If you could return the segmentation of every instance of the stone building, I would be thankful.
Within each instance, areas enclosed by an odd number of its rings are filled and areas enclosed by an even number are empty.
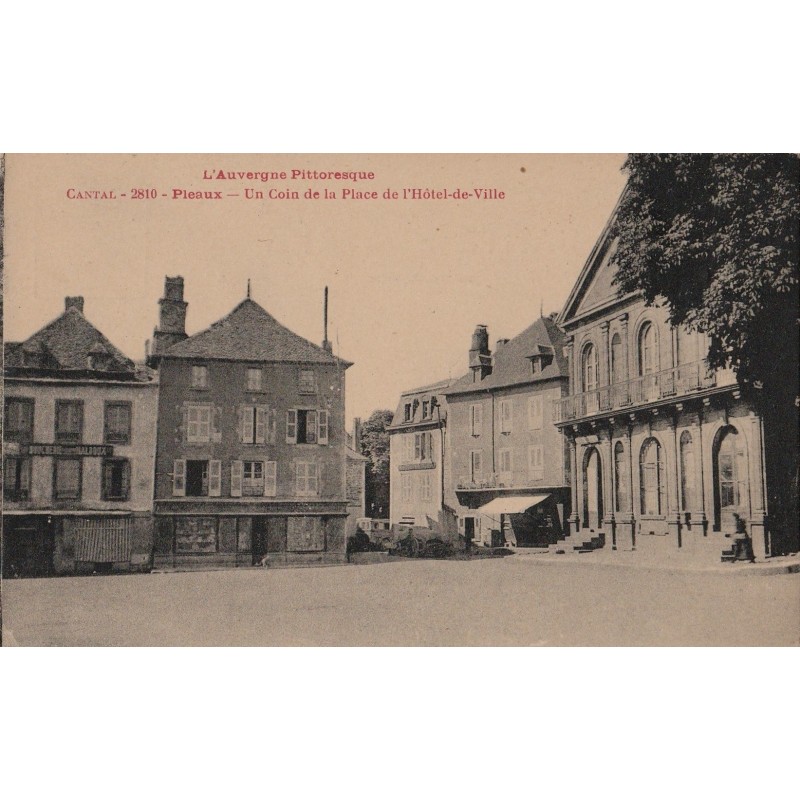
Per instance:
[[[5,576],[64,574],[148,567],[152,545],[153,470],[156,439],[157,386],[152,371],[131,361],[85,318],[83,297],[67,297],[63,314],[23,342],[5,344],[5,391],[3,485],[3,570]]]
[[[333,355],[327,337],[320,347],[289,331],[248,296],[227,315],[206,330],[188,337],[185,330],[186,305],[182,278],[167,278],[151,363],[159,369],[159,422],[155,484],[155,565],[177,567],[340,562],[345,561],[346,483],[346,444],[344,410],[345,371],[351,364]]]
[[[368,459],[360,453],[360,438],[361,422],[360,418],[355,418],[352,432],[347,434],[346,457],[346,487],[347,509],[348,514],[345,533],[346,537],[354,536],[358,529],[358,520],[365,517],[366,487],[366,467]]]
[[[763,419],[746,399],[731,370],[710,370],[705,360],[708,345],[704,335],[669,326],[665,307],[648,307],[637,294],[619,297],[610,260],[614,249],[609,222],[588,258],[558,320],[566,332],[571,394],[555,403],[556,422],[570,444],[572,475],[572,531],[600,536],[606,548],[664,556],[679,553],[719,561],[723,551],[731,550],[732,538],[747,532],[757,559],[774,553],[768,523],[764,462]]]
[[[443,535],[452,530],[452,510],[446,510],[445,493],[450,480],[447,457],[447,404],[444,393],[451,381],[441,381],[434,384],[403,392],[388,430],[390,441],[390,521],[391,525],[408,524],[434,530]]]
[[[565,445],[551,418],[554,403],[568,392],[567,362],[563,354],[564,337],[552,318],[542,316],[515,338],[498,340],[493,355],[489,348],[488,330],[479,324],[473,335],[469,358],[469,373],[445,389],[448,409],[448,437],[451,480],[448,485],[447,500],[456,510],[462,537],[486,545],[508,544],[544,548],[564,537],[570,500]]]

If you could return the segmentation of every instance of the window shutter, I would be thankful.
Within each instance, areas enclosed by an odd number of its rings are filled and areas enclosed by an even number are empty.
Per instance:
[[[239,460],[231,462],[231,484],[230,493],[232,497],[242,497],[243,467],[243,462]]]
[[[186,417],[186,421],[187,441],[192,442],[197,441],[198,437],[199,421],[198,423],[199,411],[197,407],[190,407],[185,411]]]
[[[310,410],[306,412],[306,443],[317,443],[317,424],[318,416],[316,411]]]
[[[210,460],[209,465],[209,496],[219,497],[221,494],[221,461],[217,460]]]
[[[268,414],[268,440],[270,444],[276,444],[276,431],[277,427],[276,416],[276,409],[269,409]]]
[[[297,410],[287,410],[286,437],[286,443],[297,443]]]
[[[131,462],[126,460],[123,467],[123,493],[126,500],[130,497],[131,481]]]
[[[320,410],[318,413],[318,439],[320,445],[328,445],[329,417],[329,412],[326,410]]]
[[[186,492],[186,462],[183,458],[174,460],[173,473],[173,496],[185,496]]]
[[[264,495],[273,497],[276,495],[277,483],[277,463],[274,461],[267,461],[264,466]]]
[[[311,470],[309,476],[309,493],[312,495],[319,495],[320,493],[321,476],[322,470],[322,464],[316,463],[311,466]]]
[[[266,410],[263,406],[254,408],[256,420],[255,429],[255,442],[259,444],[264,444],[266,440]]]
[[[246,407],[242,407],[240,406],[238,410],[238,424],[239,438],[241,442],[246,443],[246,425],[245,421],[246,415]]]

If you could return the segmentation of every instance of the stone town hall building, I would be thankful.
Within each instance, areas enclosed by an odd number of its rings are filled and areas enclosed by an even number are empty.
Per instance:
[[[183,298],[183,278],[167,278],[150,362],[160,370],[159,421],[156,457],[154,565],[175,567],[338,562],[345,561],[345,524],[348,511],[345,481],[346,443],[344,408],[345,371],[351,364],[335,356],[327,339],[319,347],[288,330],[249,297],[208,329],[188,337],[185,330],[186,304]]]
[[[732,371],[708,369],[705,359],[708,344],[703,335],[669,325],[664,307],[648,307],[638,295],[619,296],[610,262],[615,244],[609,234],[611,220],[593,249],[558,319],[567,336],[571,394],[556,402],[556,423],[567,437],[571,453],[572,492],[570,526],[573,533],[598,533],[607,547],[664,555],[674,551],[718,559],[736,533],[748,533],[756,559],[774,555],[781,547],[769,526],[765,472],[763,419],[745,399]]]

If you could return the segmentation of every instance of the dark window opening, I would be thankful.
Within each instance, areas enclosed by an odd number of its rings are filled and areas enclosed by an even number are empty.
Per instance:
[[[29,443],[33,441],[34,400],[10,398],[6,400],[4,437],[6,441]]]
[[[207,460],[188,460],[186,463],[186,496],[208,496],[209,482],[209,471],[208,467],[209,463]]]
[[[12,501],[30,500],[30,458],[8,457],[5,459],[4,472],[4,499]]]
[[[127,500],[129,493],[129,463],[127,459],[108,459],[103,462],[103,499],[108,500]]]
[[[297,443],[317,443],[317,412],[314,410],[298,410],[297,415],[297,422],[298,426],[297,435]]]

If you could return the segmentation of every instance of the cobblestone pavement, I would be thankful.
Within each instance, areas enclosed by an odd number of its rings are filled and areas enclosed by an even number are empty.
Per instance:
[[[465,561],[401,561],[384,564],[301,569],[243,570],[70,578],[7,580],[2,585],[4,645],[353,645],[797,645],[800,641],[800,574],[762,575],[741,571],[728,574],[641,568],[612,568],[565,562],[544,564],[512,558]]]

